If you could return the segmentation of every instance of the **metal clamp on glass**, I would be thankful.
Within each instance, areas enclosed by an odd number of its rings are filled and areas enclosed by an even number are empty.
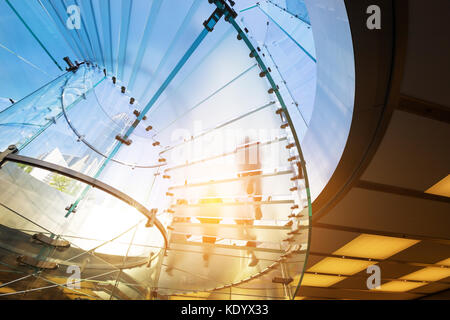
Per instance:
[[[158,211],[158,209],[156,208],[152,208],[150,212],[150,216],[145,226],[145,227],[150,228],[154,226],[154,222],[156,215]]]
[[[58,264],[51,262],[39,260],[32,257],[26,256],[18,256],[17,258],[17,262],[21,265],[25,265],[37,268],[44,269],[54,270],[58,268]]]
[[[272,280],[273,283],[278,283],[287,285],[293,281],[293,279],[292,278],[288,278],[274,277]]]
[[[213,12],[213,13],[203,24],[207,31],[211,32],[215,29],[213,28],[223,15],[223,11],[218,8]]]
[[[72,213],[76,213],[77,212],[76,208],[77,207],[73,205],[75,204],[70,204],[69,206],[65,207],[66,212],[67,211],[71,210]]]
[[[230,5],[228,4],[226,0],[208,0],[209,3],[214,3],[222,12],[225,16],[225,21],[228,21],[228,17],[232,17],[234,20],[237,16],[237,14],[235,10],[231,8],[235,5],[235,2],[231,0],[227,0],[230,2]]]
[[[5,158],[10,154],[17,153],[18,151],[17,147],[14,145],[10,145],[6,150],[0,153],[0,170],[5,161]]]
[[[80,63],[76,62],[76,65],[73,64],[69,57],[64,57],[63,59],[67,64],[70,67],[66,68],[66,71],[70,72],[74,72],[75,73],[78,69],[80,65],[84,64],[84,62]]]
[[[116,140],[120,141],[123,145],[124,144],[128,146],[131,145],[132,141],[133,140],[127,139],[125,140],[121,135],[117,135],[116,138]]]
[[[136,117],[139,117],[140,116],[140,112],[138,110],[134,110],[133,113]],[[146,120],[147,120],[147,117],[145,116],[141,119]]]

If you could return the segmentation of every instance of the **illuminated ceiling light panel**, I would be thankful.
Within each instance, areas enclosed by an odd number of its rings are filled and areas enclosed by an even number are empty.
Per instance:
[[[307,271],[311,272],[324,273],[342,275],[353,275],[363,270],[367,269],[367,267],[375,263],[372,261],[368,261],[352,259],[346,259],[330,257],[327,257],[314,265]]]
[[[400,292],[404,292],[412,290],[422,286],[426,284],[427,283],[414,282],[402,281],[398,280],[394,280],[384,284],[380,287],[379,291]]]
[[[404,276],[400,278],[403,279],[408,280],[427,281],[438,281],[442,279],[450,276],[450,268],[440,267],[427,267],[422,269]]]
[[[329,275],[311,274],[305,273],[303,277],[302,283],[301,285],[305,286],[324,287],[328,287],[333,285],[345,279],[346,279],[346,277],[342,277]]]
[[[443,179],[434,185],[432,187],[425,191],[425,193],[437,195],[439,196],[450,197],[450,174]]]
[[[448,258],[446,259],[441,261],[436,263],[436,264],[441,265],[450,266],[450,258]]]
[[[420,240],[405,239],[392,237],[364,234],[362,234],[333,253],[337,255],[379,259],[385,259],[401,251],[402,251],[419,242]]]

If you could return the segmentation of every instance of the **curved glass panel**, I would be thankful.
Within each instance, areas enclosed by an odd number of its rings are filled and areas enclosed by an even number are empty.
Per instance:
[[[63,57],[73,55],[73,51],[67,43],[58,26],[48,17],[48,13],[44,10],[39,1],[31,1],[9,0],[0,2],[0,58],[3,63],[1,65],[0,80],[2,84],[0,88],[0,96],[11,98],[17,101],[23,98],[32,91],[58,76],[63,72]]]
[[[0,114],[0,126],[2,126],[2,132],[8,133],[1,136],[0,147],[4,150],[9,144],[14,144],[21,148],[27,145],[36,137],[55,122],[62,116],[61,99],[61,95],[66,85],[74,78],[83,77],[82,72],[75,75],[71,73],[67,73],[62,76],[49,83],[8,108],[4,109]]]
[[[310,24],[307,23],[308,19],[301,19],[286,10],[282,10],[284,6],[270,1],[260,3],[250,10],[243,11],[238,21],[242,27],[247,29],[249,36],[253,42],[261,47],[262,57],[267,67],[272,70],[272,76],[280,88],[281,93],[295,125],[297,133],[302,140],[306,133],[313,112],[316,86],[316,56],[313,36]],[[306,9],[302,17],[307,17]],[[239,8],[243,7],[242,3]]]
[[[187,296],[194,291],[209,291],[211,296],[225,286],[232,286],[237,298],[245,292],[250,298],[252,287],[246,288],[244,284],[257,277],[260,284],[253,290],[263,290],[267,298],[282,298],[286,296],[285,287],[271,281],[277,277],[285,279],[292,278],[288,290],[294,293],[302,272],[308,242],[309,208],[305,180],[298,176],[297,160],[299,155],[291,132],[277,113],[280,107],[274,102],[253,109],[191,135],[188,135],[159,154],[169,162],[162,174],[167,186],[168,209],[161,219],[169,221],[170,239],[170,249],[163,263],[164,268],[160,278],[160,292],[169,295]],[[285,258],[295,248],[297,256],[295,262]],[[267,269],[271,271],[266,280],[259,279]],[[241,286],[246,289],[238,290]],[[191,274],[191,281],[187,280]]]
[[[144,286],[139,273],[131,270],[150,264],[164,247],[164,240],[159,229],[145,227],[147,219],[133,207],[97,189],[91,189],[74,213],[67,211],[87,185],[60,174],[18,163],[7,162],[0,170],[0,196],[2,265],[21,276],[28,275],[26,279],[15,282],[8,286],[12,290],[11,295],[18,295],[22,298],[29,298],[28,294],[40,290],[47,290],[55,287],[44,288],[56,282],[67,293],[99,299],[108,294],[114,298],[121,298],[121,294],[131,295],[130,298],[146,298],[140,290],[134,290],[134,285]],[[75,269],[79,274],[76,283],[71,283],[67,278]],[[33,273],[36,268],[42,271],[38,274]],[[130,289],[132,293],[123,293]],[[119,284],[127,289],[120,289]]]
[[[316,198],[323,189],[332,175],[340,159],[346,143],[352,119],[355,87],[355,71],[352,38],[344,1],[326,0],[268,0],[259,2],[248,0],[236,2],[236,8],[240,14],[237,20],[239,24],[249,30],[249,36],[255,44],[261,47],[265,64],[273,70],[272,75],[279,86],[302,144],[310,176],[312,200]]]

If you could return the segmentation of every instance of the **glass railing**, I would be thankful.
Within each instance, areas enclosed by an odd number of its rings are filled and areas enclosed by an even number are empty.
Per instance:
[[[212,126],[193,135],[188,135],[163,150],[159,155],[169,163],[160,175],[166,180],[168,204],[165,213],[169,226],[170,247],[162,263],[163,268],[160,277],[160,293],[175,299],[280,299],[293,298],[300,284],[307,258],[310,230],[311,205],[305,164],[296,133],[288,109],[285,104],[282,91],[261,58],[259,48],[254,47],[244,31],[230,19],[239,34],[238,39],[242,39],[248,47],[251,57],[255,58],[260,68],[262,78],[266,77],[270,85],[269,93],[274,97],[275,101],[234,116],[221,122],[211,117]],[[251,165],[242,167],[242,159],[248,153],[257,161]],[[230,136],[230,132],[239,136]]]
[[[285,115],[285,111],[278,102],[272,102],[207,128],[196,134],[174,142],[172,146],[165,148],[159,155],[169,163],[160,173],[167,186],[165,195],[168,203],[161,219],[168,221],[169,248],[163,260],[159,283],[159,294],[173,298],[194,299],[283,299],[293,296],[299,283],[306,258],[309,234],[309,206],[306,181],[301,162],[300,153]]]
[[[39,158],[57,164],[69,167],[76,165],[78,171],[87,172],[100,161],[100,157],[91,150],[79,144],[73,132],[69,130],[64,118],[64,112],[69,112],[79,104],[104,78],[100,70],[92,66],[82,65],[76,73],[69,72],[46,85],[0,113],[0,125],[2,132],[0,139],[0,147],[2,151],[10,145],[16,145],[23,155]]]
[[[25,157],[7,158],[0,170],[0,257],[2,280],[3,287],[9,289],[0,291],[0,298],[27,299],[47,297],[63,298],[116,299],[145,299],[149,288],[155,285],[153,275],[156,264],[152,264],[166,245],[164,228],[150,212],[138,203],[114,189],[93,179],[76,172],[38,160]],[[88,185],[94,188],[71,215],[67,215],[70,206]]]

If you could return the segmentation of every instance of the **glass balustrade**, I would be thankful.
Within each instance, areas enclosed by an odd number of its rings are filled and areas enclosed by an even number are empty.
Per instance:
[[[27,163],[7,161],[0,170],[0,208],[1,274],[7,276],[9,281],[5,285],[12,291],[8,293],[0,293],[0,297],[23,298],[33,298],[40,291],[57,289],[74,296],[102,299],[108,296],[113,299],[144,299],[148,288],[155,285],[151,274],[156,270],[156,264],[151,265],[165,246],[162,224],[159,228],[147,226],[148,218],[135,207],[112,195],[97,188],[91,190],[74,212],[68,215],[68,209],[87,185],[61,172],[50,171]],[[73,270],[78,270],[78,277],[70,283]],[[142,273],[142,267],[146,272]]]
[[[159,154],[169,162],[162,173],[167,185],[166,197],[170,199],[164,214],[169,226],[170,248],[163,260],[160,281],[161,293],[180,298],[203,292],[203,297],[230,298],[284,298],[288,292],[294,293],[305,262],[309,228],[308,200],[303,172],[299,172],[299,155],[289,126],[285,126],[285,120],[279,104],[274,102],[210,127],[167,148]],[[190,273],[197,280],[189,282],[187,277]],[[277,279],[285,284],[271,281]],[[223,288],[228,285],[232,290]]]

